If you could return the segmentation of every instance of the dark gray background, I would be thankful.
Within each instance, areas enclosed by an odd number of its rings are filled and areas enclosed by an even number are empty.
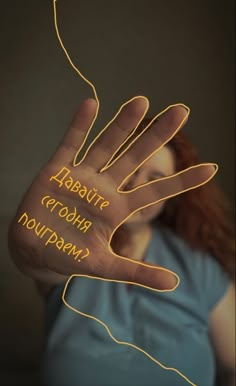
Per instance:
[[[156,114],[170,104],[182,102],[191,107],[191,116],[184,130],[198,147],[202,161],[219,163],[219,172],[215,178],[233,204],[234,193],[234,36],[233,1],[187,0],[125,0],[121,1],[107,0],[57,0],[59,28],[65,45],[77,67],[95,85],[101,104],[100,111],[93,133],[101,129],[113,116],[122,104],[135,95],[145,95],[150,101],[150,114]],[[51,155],[64,133],[76,109],[84,98],[93,96],[92,90],[70,66],[59,44],[54,29],[52,0],[19,1],[0,1],[1,17],[1,106],[1,215],[0,219],[2,243],[1,262],[1,317],[0,321],[2,350],[0,383],[6,385],[36,385],[35,371],[42,344],[42,325],[43,305],[30,279],[26,278],[15,268],[8,255],[6,243],[7,225],[22,195],[36,174]]]

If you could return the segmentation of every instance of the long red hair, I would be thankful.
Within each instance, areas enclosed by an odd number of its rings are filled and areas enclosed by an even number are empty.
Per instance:
[[[235,281],[235,245],[233,211],[230,202],[224,193],[217,185],[214,178],[205,184],[176,196],[168,199],[161,213],[152,222],[154,226],[164,226],[169,228],[183,239],[190,245],[192,249],[197,249],[208,253],[214,257],[231,276]],[[200,163],[196,148],[181,128],[175,135],[165,146],[170,147],[174,152],[176,160],[175,168],[177,172]],[[145,117],[136,130],[134,135],[138,134],[150,123],[153,118]],[[118,241],[114,234],[114,245]],[[120,237],[122,233],[118,237],[121,242]]]

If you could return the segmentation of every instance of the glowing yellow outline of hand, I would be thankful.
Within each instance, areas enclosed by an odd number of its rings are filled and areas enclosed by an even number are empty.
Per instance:
[[[143,353],[165,370],[171,370],[176,372],[189,383],[194,386],[198,386],[193,383],[185,376],[181,372],[174,368],[166,367],[145,351],[133,344],[120,341],[115,338],[106,324],[100,320],[93,316],[82,312],[69,305],[65,300],[65,296],[69,282],[75,277],[83,277],[112,282],[126,283],[140,286],[160,292],[174,291],[180,282],[178,275],[176,274],[178,280],[176,286],[170,290],[159,290],[137,283],[126,281],[107,279],[81,274],[73,274],[67,281],[63,290],[62,299],[64,303],[67,307],[75,312],[98,322],[105,328],[110,336],[116,343],[130,346]],[[83,141],[74,158],[73,166],[79,165],[83,160],[91,147],[98,138],[115,119],[123,107],[137,97],[137,96],[124,103],[111,121],[105,126],[91,143],[80,161],[76,164],[77,157],[84,144],[97,117],[100,105],[96,90],[93,84],[88,79],[84,77],[72,61],[61,39],[58,27],[56,5],[57,0],[53,0],[54,22],[56,33],[61,46],[69,62],[73,68],[83,80],[91,86],[97,103],[97,111],[89,129],[88,130]],[[134,141],[143,134],[157,117],[162,114],[171,107],[178,105],[184,106],[188,111],[188,113],[174,133],[159,149],[163,147],[177,132],[189,115],[190,109],[186,106],[182,104],[176,104],[167,107],[165,110],[156,115],[148,125],[125,149],[122,153],[111,162],[110,159],[100,171],[100,173],[105,170],[110,166],[127,151]],[[109,249],[115,256],[122,259],[131,261],[133,263],[148,266],[147,264],[124,257],[116,254],[111,249],[110,244],[113,235],[120,225],[126,221],[135,212],[133,212],[123,220],[113,231],[109,241]],[[154,151],[141,163],[124,179],[117,189],[117,192],[122,193],[119,189],[126,179],[127,179],[148,159],[157,151]],[[194,187],[194,189],[208,182],[218,172],[218,165],[211,163],[210,165],[215,165],[215,173],[207,180],[205,182]],[[136,129],[136,127],[119,147],[117,151],[125,144]],[[149,100],[144,96],[147,102],[147,107],[140,121],[144,118],[149,107]],[[162,200],[158,200],[137,209],[137,211],[160,201]],[[137,189],[138,187],[126,192],[122,191],[123,194],[128,193]],[[142,186],[149,185],[156,181],[152,181],[142,185]],[[175,196],[176,194],[165,197],[165,199]],[[181,191],[181,193],[193,189],[192,188]],[[168,269],[158,267],[158,269],[162,269],[168,272]],[[200,165],[209,165],[209,163],[204,163]],[[161,179],[171,178],[169,177],[165,177]],[[193,166],[184,171],[195,167]],[[179,172],[174,175],[182,174]]]

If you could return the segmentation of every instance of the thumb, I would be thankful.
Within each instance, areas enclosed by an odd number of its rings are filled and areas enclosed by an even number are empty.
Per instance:
[[[177,274],[163,267],[152,264],[143,263],[136,260],[127,258],[116,254],[112,252],[110,257],[109,255],[109,260],[112,263],[107,266],[107,268],[103,267],[103,273],[104,277],[114,280],[136,284],[146,287],[150,289],[162,291],[173,291],[179,284],[180,280]]]

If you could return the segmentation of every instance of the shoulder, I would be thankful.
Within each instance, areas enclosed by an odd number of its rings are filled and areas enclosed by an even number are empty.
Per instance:
[[[232,373],[235,369],[235,284],[232,280],[225,294],[224,295],[212,310],[209,316],[209,333],[211,340],[216,353],[216,357],[219,363],[221,369]]]

